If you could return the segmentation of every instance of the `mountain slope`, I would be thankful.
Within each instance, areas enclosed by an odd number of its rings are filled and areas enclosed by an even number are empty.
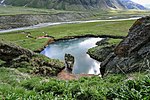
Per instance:
[[[149,10],[150,8],[150,4],[145,4],[144,6],[148,8]]]
[[[139,4],[135,3],[130,0],[120,0],[122,4],[123,4],[125,8],[130,9],[137,9],[144,10],[147,9],[143,6]]]
[[[123,5],[123,0],[119,1],[121,0],[1,0],[2,3],[7,5],[18,6],[24,6],[40,8],[56,9],[63,10],[99,10],[116,9],[121,9],[136,8],[141,9],[137,7],[127,7],[124,3]],[[135,4],[134,6],[136,6]]]

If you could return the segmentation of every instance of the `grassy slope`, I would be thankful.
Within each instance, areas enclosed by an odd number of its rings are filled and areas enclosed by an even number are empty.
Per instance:
[[[52,100],[56,99],[63,100],[105,100],[111,98],[115,98],[126,100],[130,99],[134,100],[134,99],[138,100],[142,100],[142,99],[146,100],[150,99],[149,93],[150,93],[149,89],[150,83],[150,76],[138,73],[125,76],[123,75],[110,75],[102,79],[98,77],[88,78],[81,78],[80,80],[74,81],[64,81],[58,80],[51,78],[47,78],[39,76],[33,76],[29,74],[19,72],[18,70],[10,68],[2,68],[4,67],[0,68],[1,71],[0,76],[0,99],[7,100],[14,100],[18,99],[20,100],[24,99],[37,100]],[[137,80],[135,81],[126,81],[130,78]]]
[[[0,15],[9,15],[24,14],[53,14],[67,12],[72,12],[74,11],[70,11],[56,10],[42,9],[33,8],[25,7],[17,7],[11,6],[3,7],[5,6],[0,6]]]
[[[31,8],[27,7],[17,7],[11,6],[3,7],[5,6],[0,6],[0,15],[9,15],[24,14],[52,14],[61,13],[68,12],[66,13],[73,12],[84,13],[88,13],[93,14],[93,17],[89,18],[92,19],[98,18],[103,19],[108,19],[108,17],[117,17],[117,16],[121,18],[131,17],[134,16],[138,16],[149,15],[150,11],[134,10],[123,10],[125,11],[120,10],[104,11],[88,11],[90,12],[84,11],[70,11],[62,10],[46,9]]]

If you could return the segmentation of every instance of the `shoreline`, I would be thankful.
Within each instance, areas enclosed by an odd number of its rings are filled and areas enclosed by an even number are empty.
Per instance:
[[[98,35],[86,34],[88,35],[74,36],[68,36],[61,38],[57,39],[53,38],[49,38],[47,42],[43,47],[36,50],[34,50],[34,52],[39,53],[43,51],[47,46],[55,42],[60,41],[72,39],[81,38],[90,38],[94,37],[97,38],[95,37],[100,38],[107,38],[120,39],[124,39],[125,37],[126,36],[122,36],[108,35]]]

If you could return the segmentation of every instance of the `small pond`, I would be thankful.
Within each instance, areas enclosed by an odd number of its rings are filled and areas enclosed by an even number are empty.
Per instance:
[[[87,49],[94,47],[97,41],[99,41],[103,38],[75,38],[77,39],[61,40],[51,44],[42,51],[41,54],[42,54],[50,58],[58,59],[64,61],[64,57],[65,53],[67,53],[72,54],[75,58],[75,63],[73,71],[73,73],[78,74],[84,73],[87,74],[99,74],[100,72],[99,70],[100,64],[101,63],[91,58],[90,57],[86,52],[89,50]]]

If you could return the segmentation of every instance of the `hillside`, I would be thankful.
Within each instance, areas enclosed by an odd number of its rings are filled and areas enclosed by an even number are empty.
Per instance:
[[[143,6],[147,7],[149,10],[150,8],[150,4],[147,4]]]
[[[145,7],[139,4],[135,3],[130,0],[120,0],[125,7],[125,8],[130,9],[138,9],[142,10],[147,9]]]
[[[95,0],[0,0],[1,4],[3,4],[15,6],[33,7],[40,8],[56,9],[63,10],[99,10],[116,9],[145,9],[144,7],[138,4],[131,2],[133,1],[128,2],[124,2],[124,0]]]

